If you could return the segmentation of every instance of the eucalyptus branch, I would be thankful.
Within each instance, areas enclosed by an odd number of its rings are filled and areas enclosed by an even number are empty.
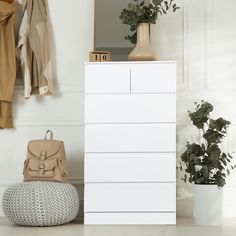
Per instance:
[[[226,174],[229,175],[230,171],[227,165],[230,165],[232,170],[235,168],[231,163],[234,157],[229,153],[227,154],[222,151],[219,145],[222,141],[222,139],[226,136],[227,132],[230,122],[226,120],[221,117],[215,120],[211,118],[210,114],[213,110],[213,105],[207,102],[203,101],[200,103],[194,103],[196,107],[194,111],[189,111],[189,116],[193,124],[199,131],[203,138],[203,143],[196,144],[197,143],[187,143],[185,152],[181,156],[181,161],[185,164],[186,168],[184,171],[182,164],[181,170],[186,172],[184,176],[185,176],[184,181],[187,182],[187,175],[190,175],[189,182],[192,182],[193,179],[195,184],[215,184],[222,187],[226,184]]]
[[[130,3],[128,4],[128,8],[122,10],[119,17],[123,25],[124,24],[129,25],[130,27],[131,34],[127,36],[125,36],[125,39],[129,40],[132,44],[136,44],[137,38],[137,28],[139,23],[145,23],[154,24],[157,22],[159,15],[167,14],[169,12],[174,12],[179,9],[181,9],[174,2],[174,0],[152,0],[151,2],[148,0],[133,0],[134,2],[135,3]]]

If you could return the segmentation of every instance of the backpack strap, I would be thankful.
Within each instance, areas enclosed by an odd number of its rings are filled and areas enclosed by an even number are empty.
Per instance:
[[[50,138],[48,139],[52,140],[53,138],[53,132],[51,130],[47,130],[45,136],[45,138],[43,139],[47,140],[48,138],[47,139],[48,135],[49,134],[50,134]]]

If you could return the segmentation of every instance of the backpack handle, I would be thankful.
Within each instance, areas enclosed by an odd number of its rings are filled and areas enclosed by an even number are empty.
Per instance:
[[[53,138],[53,132],[51,130],[47,130],[45,136],[44,140],[45,139],[46,141],[49,133],[50,135],[49,141],[50,140],[54,139]]]

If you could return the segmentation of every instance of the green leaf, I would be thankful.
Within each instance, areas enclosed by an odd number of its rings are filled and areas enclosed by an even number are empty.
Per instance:
[[[140,6],[143,6],[145,3],[145,1],[142,1],[140,4]]]
[[[184,177],[184,181],[186,184],[187,180],[187,175],[185,173]]]
[[[162,11],[164,14],[168,14],[167,13],[163,8]]]
[[[155,6],[160,5],[160,1],[158,0],[154,0],[152,1]]]
[[[149,9],[154,9],[154,6],[151,4],[149,4],[148,8],[149,6]]]
[[[214,130],[208,129],[204,135],[203,136],[204,140],[205,138],[208,143],[208,145],[212,144],[216,144],[221,143],[221,139],[225,136],[219,132]]]
[[[189,116],[191,119],[193,123],[198,129],[202,129],[204,128],[204,124],[206,124],[209,118],[209,113],[213,111],[213,107],[210,103],[206,102],[204,102],[200,104],[196,103],[195,105],[196,107],[194,112],[189,112]]]
[[[218,178],[216,182],[218,183],[216,184],[220,187],[223,187],[226,183],[224,178],[220,177],[221,178]]]
[[[213,159],[218,161],[220,157],[221,153],[221,151],[217,144],[212,144],[214,145],[208,146],[207,151],[208,156]],[[226,156],[225,153],[223,153],[222,156],[224,156],[224,154],[226,158]]]
[[[201,159],[198,157],[194,155],[192,158],[194,165],[200,165],[201,163]]]
[[[217,119],[211,119],[210,114],[213,110],[213,105],[206,101],[201,101],[201,103],[195,102],[195,109],[193,112],[189,111],[189,116],[194,125],[201,130],[202,136],[204,138],[199,140],[204,142],[195,143],[191,143],[187,142],[185,151],[181,154],[181,163],[184,163],[186,169],[182,168],[182,169],[188,177],[187,179],[190,183],[192,182],[200,184],[214,184],[220,187],[224,186],[226,182],[226,176],[230,174],[232,170],[236,168],[236,165],[229,164],[234,160],[234,156],[229,153],[226,154],[225,152],[221,151],[219,144],[226,135],[227,133],[227,129],[230,124],[230,122],[226,120],[221,117]]]
[[[228,127],[230,124],[230,122],[220,117],[221,118],[215,119],[217,120],[210,119],[209,127],[210,129],[215,130],[221,132],[226,132]]]
[[[227,156],[232,159],[233,159],[233,156],[229,153],[227,153]]]
[[[167,12],[169,9],[169,5],[167,1],[164,1],[165,7]]]
[[[204,182],[204,177],[198,177],[200,178],[196,178],[195,183],[198,184],[203,184]]]
[[[130,28],[130,29],[132,32],[138,29],[137,28],[135,25],[134,26],[133,24]]]
[[[206,147],[204,143],[201,144],[202,150],[206,150]]]
[[[208,178],[209,174],[209,172],[207,166],[202,166],[201,173],[204,178]]]
[[[227,165],[227,161],[226,163],[225,159],[221,159],[221,161],[224,165],[226,168]]]
[[[179,7],[175,7],[177,8],[173,8],[173,12],[175,12],[177,10],[181,8]]]

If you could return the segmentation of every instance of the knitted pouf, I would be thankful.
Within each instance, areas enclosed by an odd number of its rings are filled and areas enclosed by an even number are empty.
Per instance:
[[[34,182],[24,182],[13,185],[8,188],[5,192],[3,196],[2,204],[4,213],[8,219],[12,222],[16,224],[28,226],[50,226],[59,225],[67,223],[71,221],[77,216],[79,208],[79,197],[76,189],[71,184],[54,182],[32,181]]]

